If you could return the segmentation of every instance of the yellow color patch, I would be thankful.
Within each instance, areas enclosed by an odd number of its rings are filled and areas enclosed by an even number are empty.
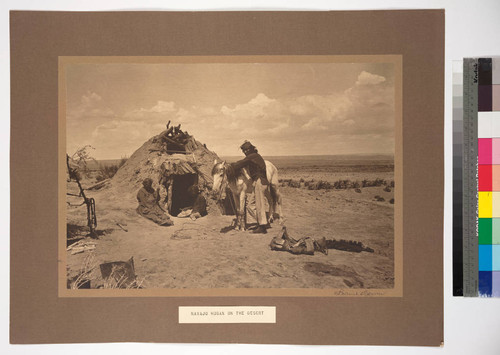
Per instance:
[[[478,217],[481,218],[492,218],[492,192],[486,192],[488,191],[482,192],[480,190],[478,198],[478,210],[479,208]]]

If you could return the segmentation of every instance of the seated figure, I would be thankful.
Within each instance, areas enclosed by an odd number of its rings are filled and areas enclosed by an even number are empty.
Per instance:
[[[173,222],[163,209],[159,206],[159,191],[153,189],[152,185],[153,181],[149,178],[145,178],[143,182],[143,187],[138,191],[137,198],[139,205],[137,208],[137,212],[142,216],[149,219],[158,224],[162,226],[168,226],[173,225]]]
[[[196,219],[207,215],[207,202],[205,198],[201,192],[200,193],[198,186],[196,185],[192,185],[189,190],[194,198],[195,200],[191,214],[190,218],[194,220]]]
[[[205,198],[201,192],[196,184],[189,187],[188,190],[189,194],[193,197],[193,206],[187,207],[182,210],[183,211],[176,216],[182,218],[190,217],[193,221],[207,215],[207,202]]]

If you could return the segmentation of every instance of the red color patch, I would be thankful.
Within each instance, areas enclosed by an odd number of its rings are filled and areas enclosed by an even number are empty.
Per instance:
[[[492,191],[492,165],[479,165],[478,168],[478,190],[481,191]]]

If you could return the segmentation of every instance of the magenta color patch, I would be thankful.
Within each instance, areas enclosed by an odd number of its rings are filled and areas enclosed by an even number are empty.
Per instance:
[[[492,141],[492,149],[491,147],[492,153],[492,164],[500,164],[500,138],[493,138]]]
[[[492,139],[490,138],[479,138],[478,141],[478,163],[481,164],[492,164]]]

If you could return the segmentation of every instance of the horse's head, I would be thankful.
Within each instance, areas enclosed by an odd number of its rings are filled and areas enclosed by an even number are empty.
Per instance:
[[[225,162],[217,162],[217,160],[214,160],[214,165],[212,169],[213,185],[212,189],[214,192],[220,190],[224,177],[225,172],[226,164]]]

